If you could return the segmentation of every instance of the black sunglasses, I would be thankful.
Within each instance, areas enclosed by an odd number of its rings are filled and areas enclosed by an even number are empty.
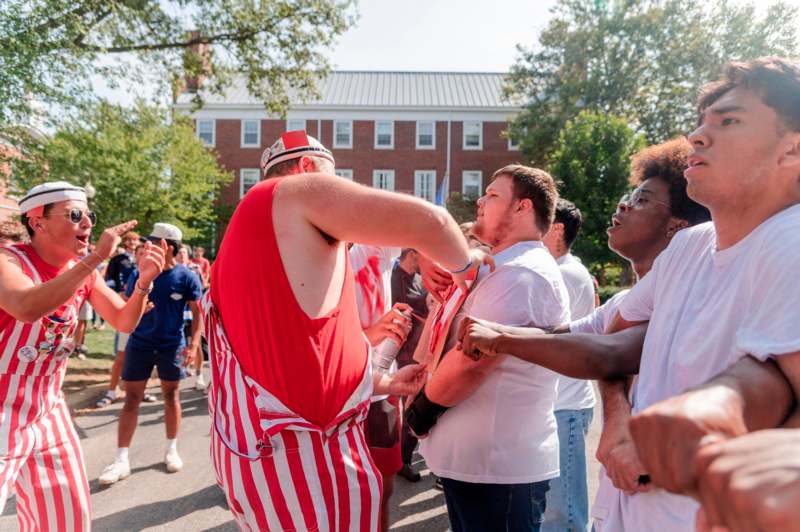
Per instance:
[[[84,213],[94,227],[97,222],[97,216],[93,211],[89,210],[84,211],[78,208],[73,208],[68,211],[60,213],[49,213],[48,215],[56,214],[63,215],[67,216],[73,224],[78,224],[83,220]]]

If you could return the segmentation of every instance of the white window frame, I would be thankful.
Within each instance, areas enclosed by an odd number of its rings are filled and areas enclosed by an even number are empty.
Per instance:
[[[242,199],[246,192],[245,189],[245,175],[247,174],[251,177],[255,177],[255,182],[248,189],[256,185],[260,181],[261,173],[260,169],[256,168],[241,168],[239,178],[239,198]]]
[[[373,172],[372,184],[373,188],[379,188],[383,190],[395,191],[395,170],[391,169],[374,169]],[[392,187],[383,188],[378,186],[381,175],[385,175],[385,176]]]
[[[417,150],[436,150],[436,121],[416,121],[416,128],[415,141]],[[432,144],[429,146],[421,145],[419,141],[420,139],[420,124],[424,123],[428,123],[432,125]]]
[[[335,169],[335,175],[349,180],[352,181],[354,180],[353,174],[353,170],[351,169],[342,169],[339,168]]]
[[[390,120],[376,120],[374,123],[374,149],[394,149],[395,141],[395,132],[394,121]],[[379,124],[388,124],[390,128],[390,145],[379,145],[378,140],[378,134]]]
[[[483,128],[483,122],[479,121],[463,121],[462,124],[462,150],[482,150]],[[478,125],[478,146],[467,146],[467,128],[468,124],[471,125]]]
[[[508,145],[507,149],[510,151],[518,151],[520,150],[520,146],[519,142],[515,142],[514,139],[512,139],[510,130],[507,130],[508,139]]]
[[[437,188],[436,170],[415,170],[414,175],[414,194],[415,196],[426,200],[432,203],[435,201]],[[431,177],[430,190],[430,196],[423,195],[421,190],[422,186],[421,183],[422,177],[428,175]]]
[[[471,196],[467,196],[466,187],[466,178],[469,176],[477,176],[478,180],[478,193],[476,197],[471,199],[476,199],[481,197],[483,188],[482,185],[482,172],[478,170],[463,170],[462,173],[462,197],[466,198]]]
[[[353,120],[333,120],[333,147],[336,149],[352,149],[353,145]],[[337,127],[338,124],[348,124],[350,132],[349,139],[349,143],[346,144],[338,142]]]
[[[256,119],[242,119],[240,122],[240,139],[240,143],[242,148],[260,148],[261,144],[261,125],[260,120]],[[256,142],[252,143],[247,143],[245,140],[246,128],[245,123],[256,123]]]
[[[306,131],[306,119],[287,119],[286,124],[286,131],[294,131],[301,130]],[[293,122],[298,124],[302,124],[301,127],[293,127],[292,124]]]
[[[206,146],[215,146],[216,134],[216,121],[213,119],[197,119],[196,124],[196,135],[199,140]],[[211,124],[211,143],[207,142],[201,137],[200,126],[201,122]]]

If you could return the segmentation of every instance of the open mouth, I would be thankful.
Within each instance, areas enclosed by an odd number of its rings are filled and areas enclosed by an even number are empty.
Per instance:
[[[88,245],[89,241],[89,235],[78,235],[80,236],[76,236],[76,239],[84,245]]]
[[[688,160],[688,166],[689,168],[693,168],[701,166],[706,166],[709,164],[706,162],[698,157],[690,156]]]

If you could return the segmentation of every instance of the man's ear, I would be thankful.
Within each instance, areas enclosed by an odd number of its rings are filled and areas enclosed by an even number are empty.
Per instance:
[[[791,132],[786,134],[784,139],[781,141],[784,146],[778,162],[781,167],[788,168],[793,168],[798,176],[800,176],[800,132]]]
[[[686,220],[674,217],[671,217],[668,226],[668,235],[673,236],[679,231],[688,227],[689,227],[689,222]]]

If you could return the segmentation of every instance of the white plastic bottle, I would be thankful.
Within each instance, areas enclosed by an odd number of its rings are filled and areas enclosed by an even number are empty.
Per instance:
[[[379,372],[384,373],[389,371],[400,350],[401,345],[393,338],[387,337],[374,348],[372,361],[374,369]],[[394,319],[394,323],[402,325],[406,333],[410,332],[411,326],[405,325],[403,321]],[[403,315],[410,320],[411,316],[411,312],[404,312]]]

